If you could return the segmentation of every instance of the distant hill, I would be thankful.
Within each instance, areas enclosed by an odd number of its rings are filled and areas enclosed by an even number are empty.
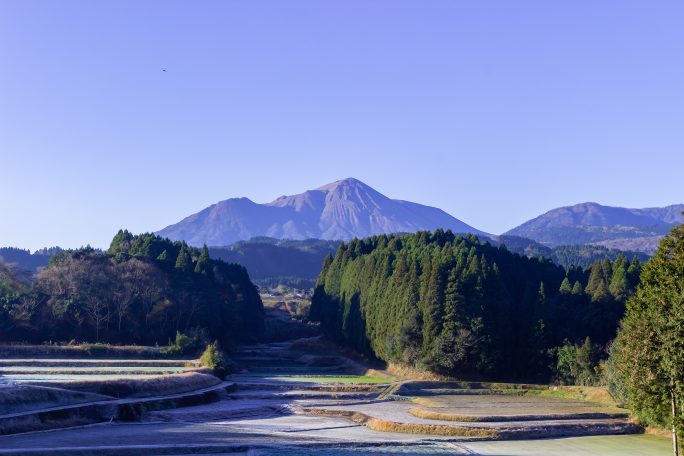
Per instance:
[[[319,273],[325,256],[329,254],[334,256],[341,241],[311,239],[305,240],[282,240],[265,237],[258,237],[247,241],[242,241],[223,247],[209,247],[209,253],[212,258],[240,264],[246,267],[251,279],[261,286],[274,287],[280,284],[303,289],[312,288]],[[596,260],[601,260],[607,257],[613,261],[619,254],[624,254],[630,259],[636,255],[642,263],[648,259],[648,255],[638,252],[625,252],[600,246],[586,245],[548,247],[528,239],[512,236],[496,236],[491,239],[486,237],[480,238],[481,242],[489,242],[495,245],[505,244],[508,251],[529,257],[543,257],[551,259],[554,263],[566,267],[572,265],[586,268]]]
[[[37,272],[39,268],[47,266],[50,257],[64,250],[58,247],[44,248],[36,251],[32,253],[28,250],[12,247],[0,247],[0,260],[4,261],[5,263],[14,265],[19,268],[33,272]]]
[[[305,240],[311,238],[330,240],[344,240],[386,233],[416,232],[420,230],[449,229],[456,233],[486,234],[447,214],[440,209],[406,201],[390,199],[359,180],[348,178],[297,195],[280,197],[270,203],[258,204],[246,198],[234,198],[219,202],[156,233],[174,240],[183,240],[192,245],[206,244],[210,246],[225,245],[259,236],[266,236],[279,239]]]
[[[554,209],[504,233],[506,235],[528,238],[548,247],[563,245],[592,244],[614,249],[652,253],[657,247],[660,238],[670,230],[675,224],[684,223],[684,204],[673,205],[662,208],[633,209],[605,206],[595,203],[584,203],[576,205]]]
[[[642,262],[648,261],[649,255],[643,252],[608,248],[600,245],[583,244],[577,245],[566,245],[551,247],[545,246],[532,240],[515,236],[502,235],[494,237],[493,242],[496,244],[505,244],[507,249],[512,252],[529,257],[542,257],[549,258],[556,264],[566,267],[573,265],[585,268],[589,266],[596,260],[601,260],[607,257],[614,261],[621,253],[631,260],[635,256]]]
[[[227,247],[209,247],[210,257],[233,263],[240,263],[247,269],[251,279],[260,285],[274,287],[281,283],[293,287],[305,289],[313,287],[316,278],[320,272],[325,256],[329,254],[334,255],[341,241],[336,241],[312,239],[299,241],[295,240],[281,240],[259,236],[248,241],[240,241]]]

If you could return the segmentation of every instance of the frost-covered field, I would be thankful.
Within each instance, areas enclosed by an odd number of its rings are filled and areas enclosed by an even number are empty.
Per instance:
[[[278,447],[255,450],[249,454],[256,456],[288,455],[347,456],[374,454],[382,456],[439,455],[461,454],[475,456],[578,456],[663,456],[671,453],[671,447],[668,439],[642,435],[635,436],[603,436],[529,441],[481,442],[466,443],[450,442],[409,445],[392,445],[371,447],[365,446],[340,446],[332,448],[319,448],[307,450],[296,448]]]
[[[489,456],[604,455],[660,456],[671,453],[668,440],[644,435],[615,435],[640,431],[628,420],[625,410],[617,407],[598,388],[550,388],[546,386],[492,383],[432,382],[399,380],[383,372],[365,370],[336,352],[300,350],[301,344],[283,342],[244,347],[232,356],[240,371],[227,379],[234,384],[216,400],[199,404],[179,403],[175,406],[144,409],[136,422],[108,420],[93,426],[49,431],[33,434],[0,436],[0,454],[20,454],[31,449],[40,454],[124,455],[151,454],[209,454],[221,453],[257,455],[395,455],[460,454]],[[180,389],[185,392],[201,388],[199,381],[211,376],[203,374],[172,374],[155,377],[148,373],[182,368],[189,361],[103,360],[69,360],[70,366],[61,365],[63,360],[55,358],[0,364],[0,369],[27,367],[47,380],[62,375],[79,380],[115,377],[127,379],[146,378],[122,382],[136,385],[137,394],[144,389],[142,384],[161,382],[143,390],[159,397],[159,388],[190,375]],[[80,369],[80,373],[58,374],[55,369]]]
[[[119,378],[141,378],[178,373],[195,363],[191,360],[155,360],[133,359],[129,360],[115,359],[81,359],[77,358],[69,359],[44,359],[0,359],[0,383],[41,382],[77,380],[109,380]]]

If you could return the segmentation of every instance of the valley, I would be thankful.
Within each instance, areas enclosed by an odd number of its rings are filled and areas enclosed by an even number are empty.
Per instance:
[[[0,456],[337,455],[592,456],[684,456],[684,165],[683,2],[403,1],[281,2],[150,0],[0,0],[0,356]]]
[[[640,434],[643,430],[632,422],[627,411],[619,407],[599,388],[549,387],[545,385],[413,380],[393,375],[315,336],[243,346],[231,356],[238,369],[222,383],[218,379],[202,386],[197,380],[206,373],[167,374],[159,378],[167,382],[182,375],[198,377],[182,384],[184,389],[150,397],[139,393],[124,399],[103,396],[102,379],[91,378],[87,381],[41,379],[0,387],[0,395],[7,388],[73,387],[82,391],[77,400],[50,408],[54,410],[84,409],[99,403],[110,415],[77,412],[60,424],[54,421],[51,426],[64,428],[0,436],[0,454],[90,455],[177,454],[240,454],[259,455],[282,454],[395,454],[542,455],[552,451],[558,455],[585,454],[625,454],[652,456],[668,454],[668,440]],[[75,369],[94,364],[122,369],[117,374],[129,383],[133,380],[126,366],[143,364],[151,367],[184,364],[191,372],[196,363],[190,360],[70,360]],[[38,373],[67,362],[49,359],[4,359],[1,366],[29,366]],[[268,319],[286,320],[297,311],[267,302]],[[46,404],[38,404],[34,410],[23,410],[24,414],[45,412]],[[289,323],[308,333],[306,324],[290,318]],[[0,416],[0,426],[8,420]]]

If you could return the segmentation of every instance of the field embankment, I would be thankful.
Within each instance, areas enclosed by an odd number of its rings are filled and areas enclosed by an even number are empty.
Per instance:
[[[109,360],[116,359],[181,359],[183,355],[166,347],[156,347],[136,345],[84,344],[71,345],[38,345],[20,344],[0,345],[0,359],[31,359],[50,358],[54,359],[65,358],[92,358]]]
[[[35,408],[19,412],[0,415],[0,434],[11,434],[32,431],[67,427],[111,421],[137,421],[147,411],[193,406],[217,401],[224,397],[226,390],[232,389],[232,383],[219,381],[205,388],[198,388],[196,384],[192,390],[174,394],[163,394],[139,398],[133,397],[122,399],[92,394],[90,398],[95,400],[69,404],[64,404],[74,392],[70,391],[56,392],[54,396],[50,396],[51,403],[40,403],[36,402],[32,404]],[[36,399],[42,396],[36,393],[25,392],[22,397],[27,400]]]
[[[96,344],[76,346],[30,346],[24,345],[0,346],[0,354],[6,355],[0,361],[0,434],[57,428],[105,421],[138,419],[144,411],[191,405],[221,399],[222,381],[210,373],[212,369],[200,368],[198,360],[182,359],[168,359],[168,350],[151,347],[127,346],[122,347]]]

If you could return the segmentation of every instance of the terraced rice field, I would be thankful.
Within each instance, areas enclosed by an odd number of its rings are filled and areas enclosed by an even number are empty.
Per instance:
[[[303,375],[278,375],[274,376],[265,376],[261,378],[271,381],[314,383],[334,383],[357,384],[361,383],[380,384],[385,384],[394,381],[388,377],[382,377],[362,375],[328,375],[315,375],[311,376]]]
[[[283,343],[249,349],[237,358],[246,366],[246,371],[233,377],[239,389],[256,390],[259,394],[243,395],[252,399],[291,399],[285,406],[290,412],[329,419],[344,419],[351,423],[364,426],[374,431],[472,439],[515,439],[624,434],[638,433],[641,429],[630,421],[627,411],[610,402],[590,401],[574,390],[554,391],[543,385],[502,384],[451,382],[398,382],[388,377],[355,375],[342,375],[343,364],[330,363],[318,371],[333,370],[336,374],[317,373],[306,375],[299,371],[310,369],[311,359],[288,349]],[[331,391],[332,395],[320,395],[315,401],[307,391]],[[362,393],[369,393],[369,388],[375,388],[375,396],[361,398]],[[290,391],[289,395],[281,391]]]
[[[348,445],[331,448],[318,448],[308,451],[297,448],[278,447],[254,450],[248,454],[256,456],[295,455],[336,456],[353,456],[371,454],[383,456],[460,455],[483,456],[578,456],[663,456],[671,453],[670,443],[665,439],[649,436],[635,435],[633,436],[603,436],[531,441],[501,441],[462,443],[436,443],[419,445],[392,444],[381,446]]]
[[[0,454],[20,454],[28,448],[47,454],[54,452],[104,456],[111,454],[198,454],[221,453],[260,455],[410,455],[447,454],[527,456],[613,455],[657,456],[670,454],[668,440],[641,435],[618,435],[640,431],[625,418],[624,410],[565,391],[557,394],[544,386],[527,385],[434,383],[402,381],[375,374],[366,376],[362,367],[341,355],[313,354],[293,348],[295,344],[283,342],[246,347],[234,357],[243,370],[227,379],[235,383],[222,400],[198,405],[144,412],[139,423],[106,424],[94,427],[46,432],[36,436],[20,435],[0,437]],[[422,417],[416,408],[438,415]]]
[[[587,400],[575,391],[555,392],[542,385],[499,384],[451,382],[398,382],[388,377],[343,374],[344,369],[350,367],[341,361],[325,363],[327,367],[310,367],[314,363],[311,357],[288,349],[285,343],[249,348],[235,358],[245,366],[245,371],[231,378],[237,383],[236,399],[287,401],[280,406],[280,413],[293,413],[329,419],[344,419],[349,423],[364,426],[374,431],[472,439],[515,439],[561,437],[583,435],[607,435],[636,433],[641,430],[629,421],[627,411],[619,408],[614,404]],[[316,373],[304,374],[308,370],[316,370]],[[337,373],[323,374],[328,369]]]
[[[412,400],[417,405],[408,410],[412,415],[424,418],[452,421],[477,422],[498,422],[513,421],[585,419],[590,418],[627,418],[628,414],[626,410],[613,406],[577,400],[548,397],[507,395],[503,394],[482,394],[472,395],[464,394],[462,395],[445,395],[429,398],[417,397]]]
[[[105,359],[47,359],[39,358],[37,359],[0,359],[0,383],[12,383],[64,381],[75,380],[108,380],[120,378],[141,378],[178,373],[190,367],[196,366],[196,361],[190,360],[145,360],[137,359],[127,360],[117,359],[113,360]]]

